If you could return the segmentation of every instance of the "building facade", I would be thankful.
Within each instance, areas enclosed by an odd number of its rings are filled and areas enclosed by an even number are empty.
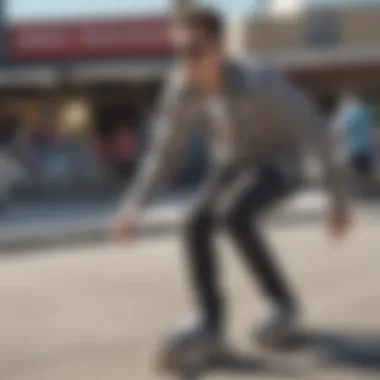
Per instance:
[[[285,14],[266,13],[243,21],[243,26],[240,27],[240,37],[239,44],[241,53],[251,55],[258,55],[269,58],[276,62],[292,77],[320,97],[327,96],[337,97],[346,91],[357,91],[376,94],[380,88],[380,5],[365,6],[325,7],[312,8],[302,7],[299,11]]]
[[[145,135],[156,98],[165,76],[172,66],[173,52],[169,37],[169,21],[167,17],[156,16],[152,17],[110,19],[22,23],[10,25],[3,21],[0,31],[1,54],[0,87],[0,127],[0,131],[7,130],[12,125],[35,131],[40,128],[58,131],[61,136],[72,136],[71,140],[89,150],[95,136],[106,141],[113,130],[127,126],[132,127],[134,134]],[[309,8],[300,3],[288,1],[288,11],[278,8],[284,4],[281,0],[253,17],[231,22],[228,37],[229,49],[236,53],[251,56],[257,55],[269,58],[277,63],[289,77],[311,91],[327,113],[332,111],[336,102],[343,93],[353,91],[369,94],[375,105],[380,91],[380,6]],[[54,163],[49,170],[55,175],[58,171],[70,173],[70,181],[63,174],[61,183],[71,183],[89,177],[90,171],[81,152],[69,142],[61,149],[51,150],[52,156],[44,156],[44,162]],[[202,166],[202,151],[199,155],[199,141],[196,137],[193,151],[198,166]],[[62,151],[70,156],[71,164],[65,166]],[[48,178],[47,182],[61,185],[57,178]]]
[[[10,136],[21,135],[20,141],[24,166],[29,167],[29,175],[34,182],[59,188],[68,184],[75,186],[81,183],[102,180],[106,185],[115,177],[123,177],[132,171],[135,163],[143,148],[145,130],[153,110],[155,99],[172,61],[172,50],[169,38],[169,20],[165,17],[152,17],[19,23],[5,27],[4,42],[7,55],[0,70],[0,131],[4,132],[0,138],[8,142]]]

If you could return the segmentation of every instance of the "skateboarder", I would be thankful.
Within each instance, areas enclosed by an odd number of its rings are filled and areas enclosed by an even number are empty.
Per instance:
[[[188,134],[196,129],[201,130],[208,139],[213,162],[209,177],[199,195],[186,224],[185,231],[185,242],[188,267],[199,310],[197,318],[180,328],[168,342],[169,360],[174,359],[176,353],[182,350],[206,357],[215,354],[223,345],[225,321],[225,304],[220,290],[213,238],[217,227],[224,228],[236,245],[236,253],[241,255],[252,277],[257,277],[264,293],[272,305],[272,316],[258,332],[261,343],[279,342],[292,336],[297,329],[298,309],[296,299],[257,227],[258,219],[263,212],[296,190],[301,183],[302,153],[309,142],[315,150],[323,167],[329,197],[328,226],[332,234],[340,236],[347,230],[349,220],[345,185],[342,172],[335,163],[323,121],[308,98],[266,63],[241,61],[227,56],[225,49],[225,25],[221,16],[211,9],[195,8],[180,15],[173,23],[172,36],[179,63],[171,74],[157,114],[153,145],[133,186],[121,208],[114,227],[118,234],[126,236],[131,234],[143,207],[154,189],[168,182],[176,168]]]

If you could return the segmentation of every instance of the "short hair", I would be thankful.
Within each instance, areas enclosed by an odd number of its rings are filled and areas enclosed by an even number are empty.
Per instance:
[[[177,16],[177,20],[179,24],[183,25],[192,29],[197,29],[203,32],[213,39],[219,39],[223,38],[225,30],[225,21],[223,16],[216,10],[212,8],[206,7],[193,7],[184,11]]]

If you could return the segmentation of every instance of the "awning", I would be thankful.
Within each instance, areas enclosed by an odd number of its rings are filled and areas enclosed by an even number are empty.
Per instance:
[[[134,60],[129,60],[114,62],[105,62],[83,63],[74,64],[66,71],[66,80],[73,83],[114,82],[133,81],[137,81],[162,78],[167,73],[171,66],[173,60],[167,59],[159,60],[155,59],[153,60],[142,60],[138,61]]]
[[[166,75],[172,64],[172,59],[166,58],[164,59],[124,60],[110,61],[112,60],[89,62],[74,62],[68,63],[63,66],[56,63],[51,63],[48,67],[47,65],[41,66],[32,65],[24,66],[16,66],[0,69],[0,88],[19,88],[23,87],[42,88],[57,86],[63,80],[69,84],[74,84],[79,83],[84,84],[97,83],[118,82],[141,81],[155,79],[159,79]]]
[[[52,67],[41,67],[31,66],[29,67],[20,67],[4,68],[0,70],[0,88],[8,88],[31,87],[36,87],[40,88],[51,87],[58,85],[60,75],[58,70]]]
[[[323,49],[310,49],[273,53],[269,57],[275,62],[286,69],[316,69],[350,67],[358,67],[378,64],[380,67],[380,50],[377,45],[371,46],[345,47]]]

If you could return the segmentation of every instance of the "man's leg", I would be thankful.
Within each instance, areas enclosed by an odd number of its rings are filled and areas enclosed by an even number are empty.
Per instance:
[[[294,296],[282,272],[277,265],[268,246],[264,240],[253,219],[269,207],[275,204],[291,192],[292,184],[275,168],[269,167],[260,171],[233,198],[226,214],[226,224],[250,271],[257,277],[264,292],[274,305],[274,312],[271,316],[271,320],[265,325],[260,336],[263,343],[279,340],[279,336],[290,331],[289,327],[293,324],[296,314],[296,308]]]
[[[186,264],[189,271],[191,284],[202,319],[211,329],[220,329],[222,309],[221,298],[218,286],[218,273],[216,255],[214,247],[214,239],[215,225],[213,216],[210,209],[205,206],[197,209],[192,214],[186,225],[185,232]]]
[[[357,154],[353,155],[350,159],[350,167],[352,175],[353,186],[359,196],[363,196],[370,195],[373,185],[372,181],[373,167],[373,158],[371,154],[362,153],[364,154]]]
[[[191,212],[185,227],[186,264],[190,274],[191,285],[193,289],[198,306],[199,312],[195,319],[182,326],[171,336],[167,342],[164,356],[168,362],[176,366],[183,361],[187,362],[194,360],[206,360],[213,357],[223,350],[223,321],[224,315],[222,298],[219,290],[217,260],[213,244],[216,226],[214,218],[214,202],[228,179],[227,173],[217,171],[205,186]]]
[[[233,239],[247,264],[249,268],[259,280],[263,290],[268,297],[278,303],[293,303],[293,297],[288,285],[285,280],[283,275],[273,259],[269,248],[259,230],[255,224],[256,222],[255,218],[264,211],[283,199],[291,193],[292,185],[276,168],[268,167],[254,174],[251,181],[246,181],[246,185],[236,194],[231,199],[225,212],[225,222],[230,232]]]
[[[190,275],[190,279],[203,322],[211,329],[219,331],[222,329],[224,312],[223,307],[223,302],[219,286],[218,271],[218,264],[214,244],[214,240],[217,226],[214,209],[215,201],[231,178],[229,171],[217,170],[200,193],[188,217],[185,227],[185,247],[187,264]]]

